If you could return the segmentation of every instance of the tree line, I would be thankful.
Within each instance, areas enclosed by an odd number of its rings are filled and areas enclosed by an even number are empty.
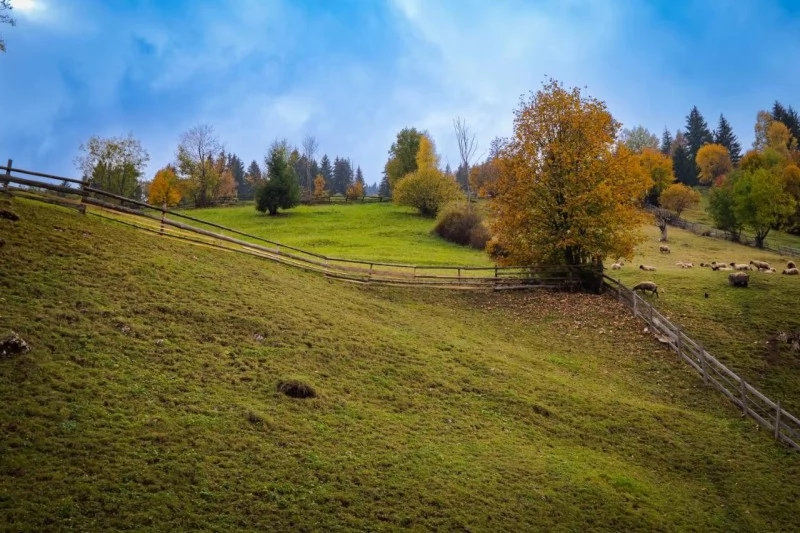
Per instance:
[[[285,140],[277,141],[270,147],[261,164],[253,159],[246,168],[243,160],[234,153],[228,152],[211,125],[202,124],[194,127],[180,135],[175,160],[158,170],[150,181],[145,178],[145,171],[150,158],[140,141],[133,136],[102,138],[95,135],[81,145],[75,162],[84,179],[93,187],[134,199],[146,199],[152,204],[173,206],[183,202],[199,207],[206,207],[237,200],[255,200],[280,197],[280,208],[293,207],[301,201],[318,201],[331,195],[339,194],[355,199],[378,192],[378,185],[367,186],[361,168],[353,164],[351,159],[337,156],[332,160],[325,153],[318,162],[315,158],[318,145],[314,136],[306,136],[301,147],[294,147]],[[270,208],[264,208],[273,214],[277,211]]]

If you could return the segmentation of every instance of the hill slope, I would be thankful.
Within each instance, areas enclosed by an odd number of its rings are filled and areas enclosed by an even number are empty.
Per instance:
[[[488,294],[364,287],[333,282],[251,257],[164,240],[88,216],[17,200],[10,207],[22,217],[18,223],[0,219],[0,299],[0,327],[17,331],[34,347],[30,353],[0,360],[0,517],[4,529],[239,529],[282,530],[431,528],[493,530],[782,530],[795,525],[795,505],[800,497],[799,456],[767,438],[646,336],[626,312],[604,297],[545,293]],[[318,398],[298,401],[275,393],[276,382],[290,377],[315,386]]]

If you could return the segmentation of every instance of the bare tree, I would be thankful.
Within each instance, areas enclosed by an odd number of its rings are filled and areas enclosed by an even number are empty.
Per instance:
[[[213,126],[206,124],[193,127],[181,135],[180,142],[177,152],[178,165],[182,174],[189,179],[191,184],[196,206],[201,207],[208,205],[218,178],[215,174],[212,163],[214,157],[222,152],[223,146],[214,132]]]
[[[471,198],[472,194],[470,189],[469,178],[469,168],[477,148],[477,143],[475,138],[475,134],[471,134],[469,129],[464,120],[458,117],[453,120],[454,129],[458,144],[461,161],[461,163],[467,176],[466,180],[468,200],[468,210],[471,203]]]
[[[13,8],[9,0],[0,0],[0,24],[5,23],[14,26],[16,23],[15,19],[11,17],[9,13],[3,13],[6,11],[11,11]],[[6,51],[4,39],[0,38],[0,52],[4,52]]]
[[[306,135],[302,141],[303,155],[305,158],[305,186],[308,190],[312,190],[312,178],[310,170],[311,166],[311,162],[318,148],[318,144],[314,136],[310,135]]]

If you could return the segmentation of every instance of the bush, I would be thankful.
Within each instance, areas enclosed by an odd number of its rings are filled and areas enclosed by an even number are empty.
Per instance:
[[[441,210],[438,217],[434,232],[446,240],[461,245],[469,245],[474,248],[483,250],[490,236],[488,231],[482,222],[481,216],[473,210],[469,212],[465,203],[451,203]]]
[[[458,198],[461,194],[456,182],[436,169],[423,169],[405,176],[398,181],[393,191],[393,200],[398,204],[417,208],[423,216],[436,216],[442,206]]]

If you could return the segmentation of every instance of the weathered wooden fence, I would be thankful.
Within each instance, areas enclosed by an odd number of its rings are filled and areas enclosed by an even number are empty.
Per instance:
[[[702,344],[689,337],[682,329],[671,322],[641,296],[623,285],[619,281],[604,275],[605,282],[609,293],[632,310],[633,314],[647,323],[659,340],[671,348],[677,355],[700,375],[706,384],[712,386],[721,392],[733,403],[742,409],[743,414],[753,418],[757,423],[771,431],[774,437],[800,451],[800,419],[783,409],[779,402],[774,402],[728,368],[703,348]]]
[[[174,238],[245,253],[344,280],[365,283],[377,283],[465,289],[476,288],[490,288],[498,290],[544,288],[576,291],[593,283],[600,288],[602,284],[600,274],[591,268],[559,265],[539,265],[531,267],[518,267],[442,265],[416,265],[387,262],[358,260],[329,256],[301,249],[200,219],[185,213],[151,205],[90,186],[88,182],[12,168],[10,160],[2,177],[5,188],[11,183],[30,188],[19,192],[45,201],[69,206],[69,201],[61,199],[57,201],[40,194],[42,190],[80,197],[80,203],[74,202],[73,206],[86,212],[87,205],[95,208],[90,214],[123,222],[131,226]],[[80,188],[66,187],[45,182],[12,176],[10,172],[80,184]],[[181,219],[192,223],[182,222],[174,219]]]

